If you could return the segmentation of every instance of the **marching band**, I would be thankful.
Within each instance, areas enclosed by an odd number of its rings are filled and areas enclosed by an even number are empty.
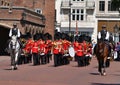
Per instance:
[[[79,36],[75,36],[74,41],[71,41],[70,36],[64,33],[62,33],[57,32],[54,36],[54,42],[52,38],[52,37],[49,33],[43,34],[38,34],[34,35],[33,40],[30,34],[27,34],[27,37],[21,37],[20,40],[22,44],[21,54],[19,58],[19,64],[26,63],[30,63],[32,62],[34,66],[39,65],[50,63],[51,60],[54,59],[54,66],[57,67],[57,66],[70,64],[70,62],[73,58],[78,64],[78,67],[86,66],[90,64],[90,62],[92,55],[92,46],[91,42],[88,41],[84,39],[84,37]],[[74,51],[69,52],[69,48],[71,47],[71,45],[74,50]],[[70,56],[70,52],[71,53],[74,52],[75,52],[75,54],[74,56]]]

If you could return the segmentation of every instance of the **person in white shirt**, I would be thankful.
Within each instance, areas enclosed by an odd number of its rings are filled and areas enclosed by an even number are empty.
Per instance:
[[[11,30],[10,28],[9,37],[12,38],[12,36],[17,36],[15,37],[20,38],[20,31],[17,27],[17,24],[15,23],[13,23],[13,28]]]
[[[20,44],[20,47],[22,47],[22,43],[20,41],[21,34],[20,31],[17,26],[17,23],[13,23],[13,27],[14,28],[10,29],[9,34],[10,39],[8,41],[9,43],[11,39],[17,39],[19,44]]]
[[[110,34],[109,33],[106,28],[106,25],[104,25],[103,24],[102,29],[98,34],[98,40],[103,41],[109,41]]]

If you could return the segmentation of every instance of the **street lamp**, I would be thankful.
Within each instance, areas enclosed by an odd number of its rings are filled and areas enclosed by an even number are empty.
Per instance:
[[[70,6],[69,15],[69,33],[71,36],[71,4],[72,6],[71,0],[69,0],[69,8]]]

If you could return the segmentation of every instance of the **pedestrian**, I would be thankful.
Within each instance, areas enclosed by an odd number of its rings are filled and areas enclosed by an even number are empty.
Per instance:
[[[119,61],[120,61],[120,43],[118,41],[115,49],[117,50],[115,50],[117,54],[116,55],[116,59],[114,60]]]

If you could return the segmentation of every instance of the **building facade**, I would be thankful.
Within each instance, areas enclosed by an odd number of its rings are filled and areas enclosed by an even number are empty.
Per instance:
[[[96,23],[95,29],[97,29],[95,34],[97,34],[97,32],[101,30],[102,25],[106,25],[107,29],[107,30],[111,32],[115,39],[115,42],[119,42],[120,39],[119,38],[120,32],[119,34],[120,22],[119,24],[120,20],[120,16],[119,11],[113,8],[111,2],[111,0],[98,0],[94,1],[96,2],[96,8],[95,6],[96,10],[96,19],[97,25]]]
[[[22,34],[26,34],[28,32],[32,34],[33,35],[35,35],[37,33],[47,33],[47,32],[51,34],[53,37],[54,33],[54,23],[55,19],[54,21],[55,13],[55,0],[0,0],[0,35],[1,33],[0,38],[0,40],[3,40],[3,42],[0,42],[0,47],[1,47],[0,51],[4,49],[5,48],[5,44],[9,38],[8,36],[9,32],[9,30],[13,27],[13,23],[16,22],[18,27],[20,30]],[[2,37],[4,36],[4,41]]]
[[[77,30],[79,35],[84,34],[89,36],[93,36],[92,35],[94,31],[95,17],[95,1],[93,0],[56,0],[56,28],[58,31],[74,34],[75,36]]]
[[[80,35],[83,34],[87,34],[85,35],[91,36],[91,40],[93,40],[97,42],[97,34],[101,29],[102,25],[106,25],[107,29],[114,35],[116,42],[119,41],[119,32],[116,33],[115,30],[116,27],[119,28],[120,24],[119,22],[120,20],[119,12],[113,8],[111,4],[111,0],[56,0],[56,29],[61,32],[65,32],[75,34],[76,32],[76,28]],[[76,24],[77,22],[77,26]]]

